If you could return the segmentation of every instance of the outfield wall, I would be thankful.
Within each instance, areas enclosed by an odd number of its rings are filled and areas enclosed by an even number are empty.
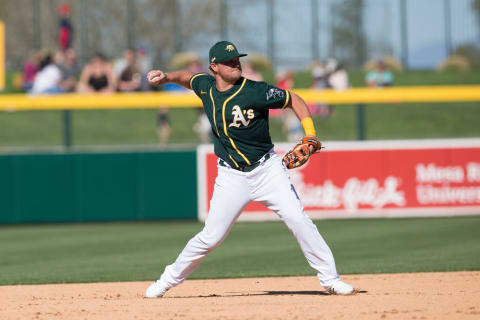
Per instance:
[[[327,142],[323,151],[311,157],[308,163],[301,168],[288,170],[291,180],[309,216],[315,219],[332,218],[410,217],[431,216],[480,215],[480,139],[446,139],[441,140],[370,141],[356,142]],[[198,180],[199,220],[205,220],[209,209],[209,200],[212,194],[217,170],[216,165],[216,157],[211,146],[200,146],[198,150]],[[250,203],[243,212],[239,220],[266,220],[277,219],[276,215],[258,203]],[[282,155],[291,148],[292,144],[277,144],[275,151]]]
[[[160,219],[195,219],[197,211],[195,151],[187,152],[93,153],[47,154],[0,155],[0,224],[48,222],[71,222]]]
[[[212,145],[201,145],[196,152],[155,152],[36,154],[0,155],[0,224],[48,222],[72,222],[163,219],[206,219],[217,170]],[[447,139],[437,140],[339,142],[327,142],[325,150],[314,156],[304,167],[288,171],[308,214],[313,218],[347,218],[464,215],[480,214],[480,139]],[[239,220],[275,220],[276,216],[257,203],[252,203],[245,208]],[[283,155],[293,144],[276,144],[276,151]]]

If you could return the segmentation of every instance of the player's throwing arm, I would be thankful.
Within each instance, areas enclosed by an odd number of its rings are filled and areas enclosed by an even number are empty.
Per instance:
[[[309,157],[315,153],[320,151],[322,147],[322,143],[316,138],[316,132],[310,112],[303,99],[292,93],[292,100],[289,105],[300,120],[305,132],[306,136],[299,141],[283,158],[282,160],[287,169],[297,168],[303,165],[308,161]]]

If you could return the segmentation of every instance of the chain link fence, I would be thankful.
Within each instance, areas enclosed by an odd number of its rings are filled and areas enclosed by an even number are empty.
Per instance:
[[[6,23],[7,65],[8,70],[19,70],[30,52],[43,48],[53,50],[57,48],[58,23],[59,19],[58,8],[61,3],[68,3],[71,8],[71,19],[74,29],[73,46],[77,51],[80,63],[85,63],[94,52],[101,52],[111,58],[119,57],[125,48],[142,46],[147,49],[158,67],[165,67],[174,53],[187,50],[195,52],[205,59],[209,48],[215,41],[226,38],[235,42],[245,52],[259,52],[269,56],[277,67],[301,69],[313,60],[335,57],[351,68],[360,68],[367,59],[390,55],[403,62],[406,67],[415,68],[430,67],[443,59],[460,45],[479,43],[479,28],[473,8],[473,0],[426,0],[422,1],[406,0],[233,0],[68,0],[5,0],[0,3],[0,19]]]

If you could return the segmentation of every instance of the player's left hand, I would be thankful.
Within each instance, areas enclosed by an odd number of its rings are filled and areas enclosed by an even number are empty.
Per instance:
[[[308,160],[311,155],[321,150],[322,144],[316,137],[312,136],[305,136],[302,140],[298,142],[296,146],[284,156],[282,160],[286,168],[290,169],[297,168],[305,164]]]

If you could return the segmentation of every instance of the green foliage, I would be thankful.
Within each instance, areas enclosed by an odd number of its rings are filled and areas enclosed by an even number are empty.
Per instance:
[[[130,223],[72,224],[1,227],[0,232],[0,285],[13,284],[113,281],[153,280],[159,276],[166,265],[172,263],[190,238],[202,229],[202,224],[195,222],[171,222]],[[480,257],[478,253],[478,231],[480,227],[480,217],[461,217],[457,218],[342,220],[316,221],[317,226],[334,253],[340,274],[440,271],[480,270]],[[282,222],[265,222],[261,223],[237,223],[224,243],[206,258],[200,267],[192,274],[191,278],[216,278],[303,275],[314,275],[314,271],[307,264],[296,242]]]
[[[254,70],[258,71],[267,72],[272,71],[273,65],[272,67],[272,62],[269,57],[260,53],[253,52],[248,54],[248,58],[245,59],[251,64],[251,65]]]
[[[470,68],[470,66],[475,70],[480,70],[480,48],[472,44],[466,44],[458,47],[457,47],[453,53],[453,57],[457,56],[462,58],[466,60],[469,66]]]
[[[437,70],[440,71],[470,71],[471,67],[470,63],[468,59],[462,56],[458,55],[451,55],[437,66]]]

